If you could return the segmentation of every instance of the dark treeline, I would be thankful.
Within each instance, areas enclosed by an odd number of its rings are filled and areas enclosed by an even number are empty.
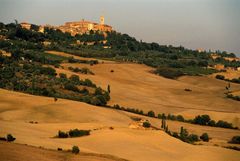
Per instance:
[[[155,118],[169,120],[184,122],[188,123],[201,125],[206,126],[219,127],[223,128],[238,129],[238,127],[234,127],[231,123],[229,123],[226,121],[220,120],[216,122],[216,121],[211,119],[209,115],[199,115],[197,116],[193,119],[185,119],[182,115],[178,115],[170,114],[166,115],[165,113],[155,114],[155,112],[151,110],[146,113],[145,114],[143,110],[135,109],[137,108],[122,107],[117,104],[113,106],[106,106],[106,107],[125,111],[142,115]]]

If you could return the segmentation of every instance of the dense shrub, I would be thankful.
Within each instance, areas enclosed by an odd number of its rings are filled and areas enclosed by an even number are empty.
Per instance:
[[[43,74],[53,76],[57,75],[56,74],[56,70],[50,67],[41,67],[40,69],[40,73]]]
[[[179,135],[177,132],[168,132],[170,135],[183,141],[189,143],[193,143],[199,141],[199,139],[198,135],[194,134],[189,134],[187,130],[188,129],[186,129],[182,127],[181,127]]]
[[[71,75],[69,78],[70,81],[76,84],[80,82],[80,79],[78,75]]]
[[[177,115],[176,120],[179,121],[184,122],[185,120],[183,116],[181,115]]]
[[[186,141],[189,133],[188,133],[187,129],[186,129],[182,127],[181,127],[180,131],[180,135],[179,136],[181,140]]]
[[[4,137],[0,137],[0,141],[6,141],[8,140]]]
[[[69,136],[72,137],[79,137],[83,136],[90,135],[90,130],[85,130],[73,129],[75,130],[70,130],[69,132]]]
[[[86,79],[80,84],[91,87],[96,87],[96,86],[91,80],[87,79]]]
[[[216,75],[216,79],[224,80],[226,78],[222,75]]]
[[[194,124],[205,125],[207,125],[211,119],[209,115],[200,115],[202,116],[199,115],[195,117],[193,121]]]
[[[143,115],[144,114],[143,111],[138,109],[132,108],[121,107],[117,104],[118,105],[114,105],[113,108],[126,111],[138,114]]]
[[[76,67],[76,68],[71,67],[67,68],[72,71],[77,73],[88,74],[94,75],[94,73],[89,69],[85,67],[84,68],[80,68]]]
[[[77,63],[78,61],[76,58],[75,60],[72,56],[68,58],[68,62],[71,63]]]
[[[225,146],[224,148],[232,149],[235,150],[240,151],[240,147],[234,146]]]
[[[177,132],[173,132],[172,135],[173,137],[178,138],[179,138],[179,136]]]
[[[62,151],[64,149],[60,148],[57,148],[58,151]]]
[[[168,114],[167,117],[168,120],[176,120],[176,116],[171,114]]]
[[[69,82],[65,84],[64,85],[64,89],[76,92],[79,92],[79,89],[77,88],[78,87],[73,84]]]
[[[161,119],[166,119],[167,118],[165,114],[163,112],[162,114],[158,114],[158,118]]]
[[[230,98],[237,101],[240,101],[240,96],[235,96],[231,94],[227,94],[227,98]]]
[[[240,144],[240,136],[233,136],[231,140],[230,139],[229,143],[236,144]]]
[[[205,142],[208,142],[209,141],[209,137],[207,133],[203,133],[200,137],[201,140]]]
[[[72,129],[67,132],[64,132],[59,130],[58,135],[56,135],[60,138],[76,137],[78,137],[90,135],[90,130],[82,130],[76,129]]]
[[[154,111],[150,111],[146,114],[150,117],[155,117],[155,115]]]
[[[68,133],[66,133],[62,131],[59,130],[58,135],[59,138],[67,138],[68,137]]]
[[[235,79],[230,80],[231,82],[240,84],[240,78],[236,79],[238,78],[233,78]]]
[[[184,117],[181,115],[177,115],[177,116],[172,114],[168,114],[166,119],[171,120],[175,120],[183,122],[185,121]],[[162,117],[160,115],[157,117]]]
[[[146,122],[143,122],[143,127],[147,128],[151,127],[151,125],[148,121],[144,121]]]
[[[217,122],[216,122],[213,120],[211,120],[210,116],[206,115],[201,115],[196,116],[193,120],[192,123],[202,125],[204,125],[218,127],[224,128],[237,129],[237,127],[233,127],[233,125],[232,124],[227,122],[227,121],[220,120]]]
[[[188,88],[185,88],[184,91],[189,92],[193,91],[192,90]]]
[[[80,150],[78,146],[73,146],[72,149],[72,153],[77,154],[81,151]]]
[[[222,120],[219,120],[215,125],[216,127],[229,128],[233,128],[233,125],[232,124]]]
[[[199,141],[199,139],[198,135],[194,134],[191,134],[187,137],[190,142],[194,142]]]
[[[208,123],[209,126],[216,126],[216,122],[214,120],[210,120]]]
[[[179,77],[184,75],[184,73],[177,69],[170,68],[164,67],[160,67],[156,69],[155,72],[155,73],[160,75],[166,78],[173,79],[175,79]]]
[[[7,135],[7,140],[8,142],[12,142],[13,141],[17,139],[10,134]]]

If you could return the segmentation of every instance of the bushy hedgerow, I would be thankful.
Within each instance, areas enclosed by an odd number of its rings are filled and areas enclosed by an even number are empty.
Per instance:
[[[224,80],[226,78],[222,75],[216,75],[216,79]]]
[[[76,68],[71,67],[67,68],[72,71],[77,73],[88,74],[94,75],[94,73],[89,69],[85,67],[84,68],[80,68],[76,67]]]
[[[162,76],[166,78],[173,79],[175,79],[179,77],[184,75],[185,74],[178,69],[171,68],[165,67],[158,67],[154,72],[154,73]]]
[[[227,121],[220,120],[217,122],[215,122],[215,121],[211,119],[209,115],[199,115],[197,116],[193,119],[191,123],[195,124],[204,125],[216,127],[227,128],[233,129],[237,129],[237,127],[233,127],[233,125],[232,124],[227,122]]]
[[[186,120],[182,115],[178,115],[168,114],[167,116],[163,113],[157,115],[157,118],[162,119],[166,119],[176,121],[185,122],[189,123],[202,125],[209,126],[225,128],[236,129],[238,129],[238,127],[234,127],[232,124],[225,121],[220,120],[217,122],[211,119],[209,115],[200,115],[196,116],[193,120]],[[122,110],[130,112],[155,118],[156,116],[154,112],[155,111],[150,111],[144,114],[145,113],[141,110],[133,108],[128,108],[122,107],[117,104],[111,107],[110,105],[109,107],[120,110]]]
[[[86,130],[72,129],[74,130],[70,130],[68,133],[70,137],[78,137],[90,135],[90,130]]]
[[[215,79],[216,78],[217,79],[224,80],[229,82],[236,83],[240,84],[240,76],[239,78],[227,79],[226,80],[225,76],[221,75],[216,75]]]
[[[76,92],[79,92],[79,90],[76,85],[73,84],[69,82],[68,81],[65,85],[64,83],[64,89]]]
[[[169,135],[170,133],[170,135],[183,141],[189,143],[193,143],[199,141],[199,136],[195,134],[189,134],[189,133],[183,126],[182,128],[181,126],[180,131],[179,133],[175,132],[168,132]]]
[[[240,147],[234,146],[224,146],[224,148],[235,150],[240,151]]]
[[[227,94],[227,98],[230,98],[237,101],[240,101],[240,96],[235,96],[231,94]]]
[[[208,125],[208,124],[211,119],[209,115],[199,115],[195,117],[193,121],[194,124],[204,125]]]
[[[110,106],[108,107],[113,108],[119,110],[121,110],[129,112],[138,114],[143,115],[144,115],[143,111],[138,109],[133,108],[125,107],[122,106],[122,107],[117,104],[113,105],[112,107]]]
[[[90,130],[82,130],[76,129],[72,129],[66,132],[65,132],[59,130],[57,137],[60,138],[76,137],[78,137],[90,135]]]
[[[166,118],[169,120],[175,120],[183,122],[185,121],[184,117],[182,115],[178,115],[168,114]],[[160,117],[161,113],[159,116],[161,119],[161,115]],[[164,113],[164,115],[165,115],[165,114]],[[163,116],[163,115],[162,114],[162,116]]]

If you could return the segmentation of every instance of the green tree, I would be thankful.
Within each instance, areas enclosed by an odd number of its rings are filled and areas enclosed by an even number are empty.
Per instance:
[[[230,142],[228,143],[236,144],[240,144],[240,136],[233,136]]]
[[[71,82],[74,82],[72,83],[78,84],[80,81],[80,79],[78,75],[71,75],[69,78]]]
[[[155,115],[154,111],[150,111],[146,114],[150,117],[155,117]]]
[[[77,154],[81,151],[80,150],[78,146],[73,146],[72,149],[72,153]]]
[[[211,119],[209,115],[200,115],[202,116],[199,115],[195,117],[193,121],[193,123],[201,125],[207,125]]]
[[[188,136],[188,132],[187,129],[186,129],[182,127],[181,126],[180,133],[180,137],[184,142]]]
[[[209,137],[207,133],[203,133],[200,137],[200,139],[204,141],[204,142],[208,142],[209,141]]]
[[[67,138],[68,136],[68,134],[64,132],[59,130],[58,133],[58,137],[61,138]]]
[[[108,85],[107,88],[108,93],[110,93],[111,92],[110,87],[110,85]]]
[[[7,141],[10,142],[15,141],[13,140],[17,139],[10,134],[8,134],[7,137]]]
[[[143,123],[143,127],[148,128],[152,125],[147,121],[146,121],[144,122]]]
[[[194,134],[190,134],[188,137],[188,139],[190,142],[194,142],[199,141],[199,139],[198,135]]]
[[[165,131],[166,127],[166,118],[162,118],[162,121],[161,128],[163,128]]]

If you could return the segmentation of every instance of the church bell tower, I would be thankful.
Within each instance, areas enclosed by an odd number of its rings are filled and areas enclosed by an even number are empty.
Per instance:
[[[103,25],[104,25],[105,22],[103,21],[105,20],[103,15],[102,17],[101,15],[100,20],[100,24]]]

